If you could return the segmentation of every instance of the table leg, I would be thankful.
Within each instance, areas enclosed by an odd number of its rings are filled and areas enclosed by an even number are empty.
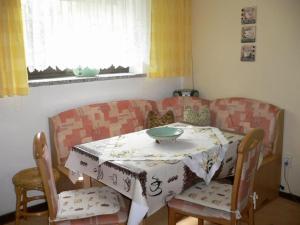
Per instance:
[[[91,178],[88,176],[83,174],[83,186],[84,188],[88,188],[91,187]]]
[[[27,209],[28,199],[27,194],[27,190],[25,189],[24,188],[22,192],[23,200],[22,198],[23,211],[25,214],[24,213],[23,217],[26,221],[27,217],[26,214],[28,210]]]
[[[146,220],[144,218],[140,223],[139,225],[146,225]]]

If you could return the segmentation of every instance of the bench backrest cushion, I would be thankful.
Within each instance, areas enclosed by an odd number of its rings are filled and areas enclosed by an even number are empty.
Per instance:
[[[185,107],[190,107],[195,111],[199,111],[206,107],[210,109],[211,125],[221,129],[244,133],[248,132],[251,128],[259,127],[264,129],[265,133],[264,144],[264,156],[272,153],[276,120],[276,115],[280,109],[276,106],[251,99],[241,98],[235,98],[219,99],[212,101],[207,100],[196,97],[170,97],[159,101],[145,100],[126,100],[95,104],[88,105],[62,112],[51,118],[52,132],[53,144],[54,142],[59,165],[63,164],[67,158],[72,146],[96,140],[103,139],[119,135],[144,129],[146,128],[147,116],[150,111],[155,111],[162,115],[170,110],[174,113],[175,121],[183,121],[183,114]]]
[[[274,140],[276,120],[276,116],[280,109],[274,105],[266,103],[256,100],[244,98],[228,98],[224,99],[218,99],[210,102],[211,121],[212,125],[221,129],[234,131],[236,132],[247,133],[250,129],[258,127],[264,129],[265,134],[264,143],[263,141],[264,148],[263,152],[265,156],[272,153],[272,149]]]
[[[89,105],[66,111],[59,114],[51,118],[53,133],[53,137],[59,164],[64,164],[68,156],[72,146],[96,140],[103,139],[140,130],[144,128],[144,124],[145,118],[143,113],[146,113],[154,107],[154,103],[150,101],[136,100],[132,101],[128,100],[119,101]]]
[[[183,98],[181,97],[170,97],[157,101],[156,103],[157,109],[161,116],[162,115],[163,115],[169,111],[172,111],[174,115],[175,121],[182,121],[183,115]]]
[[[185,107],[189,107],[193,109],[195,111],[200,111],[204,108],[207,107],[208,109],[210,102],[209,100],[202,99],[198,97],[191,97],[185,96],[183,97],[172,97],[166,98],[156,102],[158,112],[162,115],[169,111],[169,110],[172,111],[175,117],[175,121],[179,121],[179,122],[183,121],[183,115],[184,109]]]
[[[137,120],[138,121],[138,125],[140,129],[141,130],[146,128],[147,121],[147,117],[150,111],[158,111],[156,106],[156,102],[151,100],[132,100],[132,109],[134,116]]]

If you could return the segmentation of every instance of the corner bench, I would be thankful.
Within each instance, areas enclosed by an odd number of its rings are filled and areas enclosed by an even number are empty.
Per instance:
[[[116,101],[87,105],[65,111],[49,118],[51,143],[54,163],[60,172],[68,177],[68,171],[64,165],[72,146],[83,143],[106,138],[140,130],[145,129],[147,115],[151,111],[156,111],[163,114],[170,110],[174,112],[175,121],[183,121],[183,113],[185,107],[190,107],[196,110],[200,110],[206,107],[210,110],[211,116],[211,125],[221,129],[236,132],[246,133],[252,128],[258,127],[263,128],[265,132],[265,136],[263,144],[263,152],[264,158],[257,174],[257,178],[255,182],[255,190],[258,194],[259,198],[257,204],[259,206],[277,197],[279,190],[281,171],[281,166],[283,135],[284,111],[277,106],[252,99],[242,98],[230,98],[211,100],[202,99],[198,97],[170,97],[158,101],[137,99]]]

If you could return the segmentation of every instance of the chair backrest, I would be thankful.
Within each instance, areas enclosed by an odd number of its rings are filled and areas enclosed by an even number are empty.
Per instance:
[[[250,196],[253,192],[254,180],[257,169],[258,161],[262,146],[262,142],[264,137],[264,133],[263,129],[256,128],[249,131],[243,139],[239,146],[236,167],[235,175],[232,193],[232,201],[231,210],[234,211],[238,210],[241,211],[249,204]]]
[[[58,205],[58,196],[55,183],[52,167],[51,155],[47,145],[45,134],[43,132],[39,132],[34,136],[33,151],[34,155],[42,180],[46,197],[48,205],[49,214],[50,220],[56,219],[55,218],[57,213]]]

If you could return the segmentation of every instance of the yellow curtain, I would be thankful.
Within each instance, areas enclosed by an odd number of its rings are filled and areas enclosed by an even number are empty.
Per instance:
[[[20,0],[0,0],[0,97],[8,96],[21,95],[28,95],[28,78],[25,59],[25,54],[23,36],[22,13]]]
[[[184,76],[192,75],[192,49],[191,26],[191,0],[152,0],[151,11],[151,36],[150,59],[149,77],[161,77]]]

